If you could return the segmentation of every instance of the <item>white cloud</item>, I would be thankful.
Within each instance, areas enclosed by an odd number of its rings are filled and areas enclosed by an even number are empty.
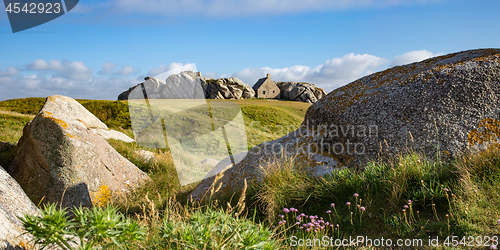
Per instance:
[[[135,69],[131,66],[123,66],[122,69],[118,70],[116,73],[117,75],[122,76],[127,76],[136,74],[140,72],[140,70],[139,69]]]
[[[0,77],[10,77],[17,76],[19,72],[20,71],[13,67],[9,67],[4,71],[0,69]]]
[[[115,69],[119,66],[112,62],[106,62],[102,64],[102,69],[96,73],[100,74],[98,75],[107,75],[112,74]]]
[[[97,72],[98,75],[106,75],[123,76],[127,76],[137,74],[141,71],[138,69],[136,69],[132,66],[123,66],[121,69],[117,70],[119,66],[116,64],[112,62],[109,61],[102,64],[102,69]]]
[[[0,69],[0,84],[2,91],[6,91],[6,88],[14,83],[14,77],[18,75],[20,71],[13,67],[9,67],[4,71]]]
[[[36,97],[46,97],[52,95],[62,95],[69,96],[73,98],[94,99],[115,100],[120,93],[139,83],[141,80],[134,77],[124,78],[114,78],[94,77],[87,79],[82,79],[78,80],[65,78],[60,76],[48,76],[43,73],[33,75],[20,75],[16,77],[0,77],[0,86],[2,86],[2,92],[0,92],[0,100],[15,98]]]
[[[51,60],[48,62],[42,59],[39,59],[27,65],[26,69],[34,71],[48,71],[53,73],[57,76],[68,79],[77,80],[82,80],[92,78],[94,70],[85,66],[83,62],[75,61],[71,62],[67,60],[61,60],[63,61],[55,60]]]
[[[377,69],[381,69],[381,66],[387,63],[387,59],[366,54],[361,55],[359,54],[350,53],[340,58],[335,58],[331,60],[327,60],[325,64],[315,68],[309,78],[310,81],[319,83],[329,87],[337,87],[350,82],[365,75],[369,72],[372,72]]]
[[[158,78],[164,80],[171,74],[176,74],[186,70],[191,70],[196,71],[196,65],[193,63],[186,63],[186,64],[174,62],[169,65],[162,65],[158,67],[151,69],[148,73],[149,76]]]
[[[73,98],[92,99],[116,100],[119,94],[133,86],[143,81],[144,76],[136,76],[140,71],[132,66],[124,66],[120,67],[112,62],[106,62],[102,64],[102,68],[94,75],[94,69],[88,67],[82,62],[72,62],[65,60],[51,60],[47,61],[40,59],[27,64],[27,66],[17,69],[14,67],[9,67],[4,70],[0,70],[0,84],[2,91],[0,91],[0,100],[15,98],[36,97],[46,97],[50,95],[65,95]],[[196,70],[195,64],[172,63],[168,66],[163,65],[155,68],[150,71],[158,74],[150,76],[159,77],[164,80],[171,74],[189,69]]]
[[[273,14],[282,14],[299,13],[311,11],[340,10],[356,8],[364,8],[373,7],[377,8],[400,5],[423,4],[440,0],[367,0],[360,1],[352,0],[312,0],[308,1],[300,0],[213,0],[209,1],[191,0],[177,1],[179,0],[151,0],[147,1],[125,0],[115,0],[111,4],[113,10],[117,13],[130,13],[153,14],[168,16],[185,16],[190,15],[197,16],[232,17]]]
[[[421,61],[432,57],[438,56],[443,54],[444,53],[439,53],[435,54],[429,51],[425,50],[420,50],[416,51],[413,51],[407,52],[402,55],[395,56],[392,60],[389,66],[389,67],[408,64]]]
[[[381,69],[388,61],[387,59],[366,54],[357,54],[351,53],[339,58],[334,58],[325,62],[324,64],[311,68],[307,66],[297,65],[286,68],[271,68],[267,67],[259,68],[247,68],[235,73],[231,75],[240,79],[251,86],[259,79],[266,76],[267,73],[271,73],[271,78],[276,81],[300,81],[313,83],[329,91],[355,80],[367,74]]]
[[[140,82],[140,79],[130,76],[138,73],[140,71],[130,66],[124,66],[117,71],[118,66],[111,62],[103,63],[102,70],[98,71],[96,75],[108,75],[108,77],[98,77],[93,74],[94,69],[87,67],[83,62],[63,60],[48,60],[39,59],[25,65],[27,66],[17,69],[13,67],[9,67],[4,71],[0,69],[0,84],[2,88],[0,95],[0,100],[36,96],[45,97],[51,95],[57,94],[69,96],[75,98],[102,99],[116,99],[119,94],[130,87]]]

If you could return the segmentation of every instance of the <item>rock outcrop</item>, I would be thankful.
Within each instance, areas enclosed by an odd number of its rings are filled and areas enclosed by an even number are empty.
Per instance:
[[[391,154],[396,154],[409,147],[423,150],[427,156],[432,157],[437,153],[446,156],[457,156],[468,152],[472,149],[484,146],[483,142],[489,141],[487,134],[493,134],[492,139],[500,137],[500,49],[479,49],[455,53],[429,59],[415,63],[396,67],[364,77],[334,91],[310,107],[307,112],[303,125],[307,123],[313,130],[318,131],[327,126],[327,132],[335,134],[330,127],[334,125],[340,129],[337,136],[320,136],[327,144],[360,145],[349,153],[333,154],[340,158],[342,163],[348,166],[353,166],[376,158],[380,151]],[[342,134],[341,128],[350,132]]]
[[[206,177],[210,177],[225,171],[227,169],[233,166],[233,161],[235,162],[239,162],[243,160],[247,156],[248,152],[242,152],[240,153],[235,155],[231,157],[227,157],[220,161],[218,161],[213,165],[213,169],[206,175]]]
[[[92,131],[96,129],[107,129],[106,125],[88,111],[80,104],[71,98],[62,96],[49,96],[42,109],[33,120],[24,127],[23,134],[18,144],[14,161],[7,170],[20,185],[28,196],[36,204],[43,199],[44,203],[62,202],[63,207],[84,206],[89,206],[103,201],[111,191],[123,193],[138,185],[149,177],[117,152],[100,136]]]
[[[249,99],[254,97],[255,93],[251,87],[235,77],[219,79],[216,80],[211,78],[202,77],[200,73],[189,70],[180,73],[170,75],[165,81],[155,78],[147,77],[144,82],[132,87],[119,95],[118,100],[139,99],[144,99],[144,93],[147,93],[149,99]],[[132,91],[136,88],[142,88],[143,91]]]
[[[311,103],[315,103],[320,99],[327,95],[326,91],[318,87],[313,84],[301,82],[275,82],[279,88],[281,93],[281,99]]]
[[[26,195],[19,185],[1,166],[0,169],[0,249],[17,249],[14,247],[29,246],[31,244],[27,244],[32,238],[28,235],[22,235],[24,231],[21,220],[17,217],[22,217],[26,214],[35,215],[40,215],[40,211]]]
[[[243,82],[237,78],[232,77],[230,78],[223,78],[211,81],[203,81],[202,84],[205,94],[206,99],[252,99],[255,95],[255,91],[248,85]]]
[[[361,166],[366,162],[377,158],[381,155],[397,154],[410,147],[431,157],[437,155],[453,157],[474,150],[484,149],[491,141],[498,141],[500,137],[500,49],[480,49],[461,52],[433,58],[419,62],[395,67],[364,77],[333,91],[309,108],[304,121],[299,129],[280,139],[262,144],[252,149],[244,160],[223,172],[223,176],[216,185],[221,187],[215,198],[230,195],[241,190],[244,180],[251,181],[258,180],[263,176],[258,167],[268,168],[270,162],[288,157],[294,158],[315,176],[321,176],[339,168]],[[213,183],[214,177],[203,180],[191,194],[201,197]]]

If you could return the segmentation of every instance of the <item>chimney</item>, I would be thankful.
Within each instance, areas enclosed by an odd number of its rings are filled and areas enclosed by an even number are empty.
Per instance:
[[[267,73],[267,78],[270,79],[271,78],[271,74],[269,73]]]

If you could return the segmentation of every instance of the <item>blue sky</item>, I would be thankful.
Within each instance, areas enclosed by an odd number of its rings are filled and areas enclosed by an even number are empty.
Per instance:
[[[251,86],[269,71],[275,81],[304,81],[316,84],[329,92],[362,76],[394,66],[422,60],[433,56],[477,48],[500,48],[500,1],[430,0],[303,0],[149,0],[144,1],[126,0],[81,1],[73,10],[53,21],[19,33],[12,33],[5,10],[0,10],[0,100],[36,96],[45,97],[56,93],[77,98],[114,100],[121,92],[138,83],[146,76],[153,76],[180,66],[196,69],[205,76],[218,77],[236,76]]]

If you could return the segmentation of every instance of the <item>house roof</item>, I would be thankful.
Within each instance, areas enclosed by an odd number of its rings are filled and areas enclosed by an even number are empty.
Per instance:
[[[268,78],[266,77],[264,78],[262,78],[258,80],[252,88],[256,91],[257,91]]]

